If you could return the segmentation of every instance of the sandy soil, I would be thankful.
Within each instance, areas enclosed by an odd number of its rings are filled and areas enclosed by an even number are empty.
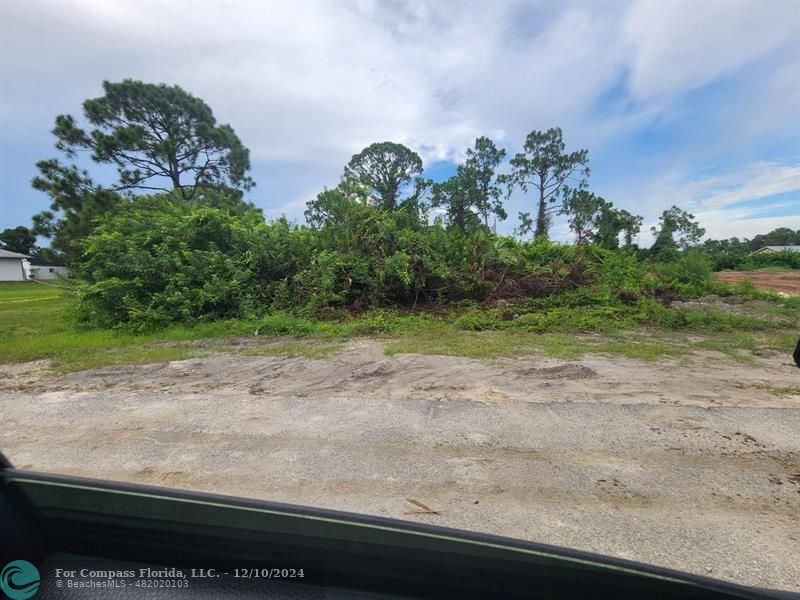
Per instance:
[[[800,295],[800,271],[796,270],[789,270],[785,271],[773,271],[775,272],[764,271],[721,272],[714,275],[720,281],[728,283],[736,283],[746,279],[752,281],[755,286],[760,289],[785,293],[791,295]]]
[[[785,357],[763,357],[751,366],[713,355],[646,363],[617,357],[595,356],[568,362],[537,358],[489,360],[414,355],[384,356],[379,342],[358,340],[327,360],[229,355],[163,364],[106,368],[59,376],[44,374],[42,363],[7,369],[0,383],[0,447],[19,467],[212,491],[362,512],[502,534],[625,557],[750,584],[800,591],[800,420],[800,371]],[[409,499],[419,500],[439,514],[419,514]]]
[[[800,395],[776,395],[775,389],[800,387],[800,377],[789,356],[761,357],[755,366],[732,361],[713,351],[693,358],[666,358],[656,363],[639,361],[617,356],[589,355],[579,361],[565,361],[536,357],[479,360],[446,356],[410,355],[384,356],[381,342],[361,339],[349,342],[345,350],[323,361],[300,358],[246,356],[232,352],[211,358],[142,365],[115,366],[54,376],[43,375],[44,363],[29,363],[27,367],[0,365],[0,374],[7,373],[7,379],[0,379],[0,389],[30,392],[66,391],[141,392],[193,394],[313,397],[354,397],[440,401],[459,400],[489,404],[545,402],[570,402],[708,406],[797,407]],[[240,340],[241,346],[253,346],[254,338]]]

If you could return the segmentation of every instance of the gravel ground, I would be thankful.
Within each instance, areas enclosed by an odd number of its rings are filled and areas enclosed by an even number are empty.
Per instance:
[[[325,360],[228,356],[139,367],[116,367],[62,376],[45,375],[33,364],[0,378],[0,447],[18,467],[180,487],[347,510],[483,531],[609,554],[749,584],[800,591],[800,396],[770,394],[763,381],[779,385],[800,381],[797,368],[776,357],[748,365],[701,357],[654,364],[600,356],[565,363],[541,359],[479,361],[454,357],[382,356],[377,342],[355,342],[344,352]],[[437,511],[426,515],[410,498]]]

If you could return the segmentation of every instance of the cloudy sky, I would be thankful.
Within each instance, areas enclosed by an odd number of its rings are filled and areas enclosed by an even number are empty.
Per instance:
[[[489,135],[513,156],[530,130],[561,126],[568,149],[588,148],[592,168],[591,189],[619,206],[644,215],[648,227],[662,210],[674,204],[696,213],[711,237],[749,236],[781,226],[800,228],[800,2],[794,0],[760,1],[550,2],[209,2],[6,2],[0,7],[0,228],[30,223],[30,216],[48,206],[47,196],[30,188],[36,160],[57,156],[50,131],[57,113],[79,114],[82,100],[100,95],[102,81],[127,78],[178,84],[208,102],[220,122],[230,123],[250,150],[257,186],[249,197],[269,215],[302,219],[304,203],[325,186],[334,186],[351,155],[373,141],[393,140],[407,144],[423,156],[428,177],[445,178],[476,136]],[[531,208],[532,200],[517,193],[506,206],[511,215]],[[553,232],[566,240],[565,226],[558,222]],[[510,232],[516,224],[513,217],[500,228]],[[645,228],[640,243],[651,241]]]

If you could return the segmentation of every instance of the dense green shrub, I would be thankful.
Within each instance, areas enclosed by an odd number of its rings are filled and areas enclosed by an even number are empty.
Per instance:
[[[748,249],[736,248],[738,249],[725,252],[713,251],[706,251],[712,261],[714,271],[732,270],[743,271],[768,268],[777,268],[800,269],[800,252],[788,252],[766,253],[751,255]]]
[[[793,269],[800,269],[800,252],[779,252],[777,253],[763,253],[749,256],[736,267],[737,270],[749,270],[773,267],[781,267]]]
[[[262,216],[254,211],[235,216],[223,210],[175,202],[167,197],[138,198],[136,202],[125,205],[103,222],[85,242],[78,270],[84,284],[80,292],[79,317],[83,322],[106,327],[127,324],[139,329],[163,326],[170,323],[241,316],[255,310],[258,300],[257,274],[265,254],[259,246],[267,238]]]
[[[673,262],[659,264],[656,269],[658,274],[663,281],[670,284],[683,284],[706,285],[711,281],[712,273],[712,262],[705,253],[696,249],[690,249],[680,253]]]
[[[495,314],[488,311],[474,309],[462,315],[456,319],[455,324],[459,329],[477,331],[489,330],[496,329],[498,325],[498,321]]]
[[[539,240],[523,242],[481,230],[466,232],[425,224],[409,217],[407,210],[387,211],[370,205],[358,196],[336,190],[322,194],[314,205],[313,227],[297,226],[280,219],[265,224],[262,213],[236,199],[192,203],[167,195],[125,201],[102,221],[83,245],[83,254],[77,266],[82,282],[78,315],[83,323],[105,327],[124,326],[138,330],[222,318],[263,319],[263,333],[301,335],[311,330],[308,318],[347,322],[352,313],[371,312],[381,308],[468,304],[468,310],[459,309],[454,325],[469,330],[513,328],[529,331],[568,330],[600,331],[648,322],[670,328],[727,326],[715,316],[712,324],[669,307],[672,300],[733,292],[731,287],[712,281],[712,262],[707,252],[691,249],[644,260],[634,249],[605,249],[595,245],[569,245]],[[364,326],[380,332],[391,326],[372,316]]]
[[[342,308],[357,309],[385,306],[408,306],[468,299],[485,300],[497,292],[506,275],[568,277],[578,266],[566,264],[567,257],[547,266],[541,256],[534,268],[521,257],[521,245],[487,233],[464,234],[444,231],[441,227],[416,224],[401,211],[389,212],[364,204],[356,199],[336,198],[337,222],[322,220],[318,229],[294,226],[282,219],[266,224],[260,212],[246,208],[237,211],[182,201],[171,196],[157,196],[124,203],[116,213],[107,216],[85,243],[78,269],[83,282],[79,314],[82,322],[105,327],[124,325],[139,329],[158,327],[172,323],[260,315],[271,311],[290,310],[311,316]],[[570,257],[575,251],[540,245],[536,252]]]

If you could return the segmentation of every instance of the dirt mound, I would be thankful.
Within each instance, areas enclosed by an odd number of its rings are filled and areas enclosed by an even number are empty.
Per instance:
[[[756,288],[764,290],[784,293],[790,295],[800,295],[800,270],[787,270],[785,271],[754,271],[732,272],[720,272],[715,274],[715,278],[719,281],[726,283],[738,283],[745,280],[751,281]]]
[[[222,396],[242,393],[262,397],[406,399],[443,401],[458,400],[492,404],[509,403],[574,402],[633,404],[657,402],[680,405],[711,406],[771,406],[796,404],[797,395],[776,395],[769,390],[797,387],[796,368],[781,357],[763,357],[758,365],[747,366],[733,361],[718,362],[710,369],[702,356],[685,365],[669,358],[653,364],[617,356],[589,356],[570,362],[534,356],[506,359],[482,360],[451,356],[399,354],[391,358],[384,355],[381,342],[362,339],[347,342],[343,351],[324,359],[277,356],[248,356],[236,351],[204,358],[157,364],[117,366],[59,375],[25,374],[7,376],[2,385],[9,390],[40,392],[54,391],[153,392],[164,394],[200,394]],[[697,390],[714,390],[706,394]]]
[[[521,374],[546,379],[585,379],[597,376],[596,372],[590,368],[584,365],[570,364],[565,364],[552,367],[534,368],[526,369],[520,372]]]

